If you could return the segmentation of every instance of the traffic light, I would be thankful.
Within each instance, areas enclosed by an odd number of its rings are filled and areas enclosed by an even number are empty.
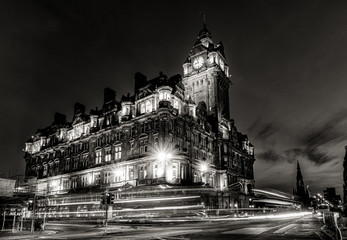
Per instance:
[[[110,204],[110,199],[111,201],[110,197],[110,193],[107,193],[106,196],[106,200],[107,204]]]
[[[106,197],[105,193],[102,193],[100,196],[100,204],[104,205],[105,203],[106,205]]]
[[[110,204],[114,204],[115,195],[112,193],[110,193]]]
[[[34,206],[34,199],[29,199],[28,202],[28,211],[32,211]]]
[[[107,193],[106,196],[107,201],[106,199],[106,201],[108,205],[110,204],[114,204],[115,195],[112,193]]]

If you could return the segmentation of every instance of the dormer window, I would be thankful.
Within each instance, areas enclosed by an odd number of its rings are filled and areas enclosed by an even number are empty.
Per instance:
[[[130,107],[127,103],[127,105],[123,105],[122,107],[122,111],[123,115],[129,115],[130,113]]]
[[[146,112],[152,112],[152,106],[151,101],[147,101],[146,104]]]
[[[167,101],[171,99],[171,94],[172,88],[169,86],[163,86],[158,89],[159,97],[159,101],[163,101],[161,100]]]
[[[142,114],[145,113],[145,103],[141,103],[140,110],[141,115]]]
[[[159,96],[159,100],[169,100],[170,98],[170,92],[169,94],[166,90],[165,92],[163,91],[164,92],[160,92]]]

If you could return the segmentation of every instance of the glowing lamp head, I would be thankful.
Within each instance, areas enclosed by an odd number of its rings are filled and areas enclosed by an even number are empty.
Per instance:
[[[159,152],[157,156],[157,157],[159,161],[163,161],[168,160],[172,158],[172,154],[171,153]]]
[[[160,152],[158,155],[158,160],[163,161],[166,159],[166,154],[164,152]]]
[[[201,171],[203,172],[207,171],[208,167],[206,163],[202,162],[204,163],[201,163],[200,168]]]

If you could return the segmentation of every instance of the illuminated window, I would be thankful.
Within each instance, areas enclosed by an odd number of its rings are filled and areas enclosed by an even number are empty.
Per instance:
[[[147,166],[140,166],[139,169],[139,179],[142,180],[146,178],[147,174]]]
[[[87,176],[83,176],[82,179],[82,187],[84,187],[88,185],[88,177]]]
[[[133,180],[134,176],[134,170],[132,165],[130,168],[129,166],[129,180]]]
[[[96,159],[95,157],[96,161],[96,164],[98,164],[102,162],[102,154],[101,150],[97,150],[99,151],[96,151]]]
[[[147,140],[142,140],[140,143],[140,154],[147,152],[148,148],[147,143],[148,145]]]
[[[154,148],[157,149],[158,149],[159,146],[158,145],[159,142],[158,139],[157,135],[154,139]]]
[[[184,164],[181,164],[181,173],[180,171],[181,175],[181,179],[185,179],[186,178],[185,174],[186,172],[186,168]]]
[[[164,96],[163,92],[160,92],[159,95],[159,100],[163,100]]]
[[[65,190],[70,188],[70,183],[69,179],[63,179],[63,189]]]
[[[158,166],[156,163],[154,166],[154,172],[153,170],[154,174],[154,178],[158,178]]]
[[[70,169],[70,159],[66,159],[65,162],[65,171],[69,171]]]
[[[148,150],[148,148],[147,143],[148,145],[147,140],[144,140],[144,152],[147,152]]]
[[[152,105],[150,101],[147,101],[146,104],[146,112],[151,112],[152,110]]]
[[[47,174],[48,167],[46,163],[43,167],[43,176],[46,176]]]
[[[117,160],[121,159],[121,146],[119,145],[120,146],[116,146],[115,149],[115,160]]]
[[[119,141],[121,140],[121,132],[119,131],[117,131],[115,135],[116,139],[114,140]]]
[[[77,169],[78,167],[78,158],[74,158],[73,163],[73,169]]]
[[[77,177],[73,177],[72,180],[72,188],[76,188],[77,186],[78,180],[77,182]]]
[[[99,185],[100,183],[101,178],[101,174],[99,173],[95,173],[94,178],[94,183],[95,185]]]
[[[172,174],[173,178],[177,178],[177,163],[173,163],[172,170]]]
[[[174,100],[174,108],[178,109],[178,101],[176,100]]]
[[[140,143],[140,153],[141,155],[144,151],[144,143],[142,140]]]
[[[141,114],[145,113],[145,103],[141,103],[140,112]]]
[[[117,168],[115,171],[114,176],[114,180],[115,182],[119,182],[124,180],[124,168]]]
[[[110,172],[106,172],[105,174],[104,172],[104,183],[109,183],[110,181]]]
[[[194,172],[194,180],[192,181],[197,182],[198,182],[198,177],[196,172]]]
[[[88,155],[84,155],[82,158],[82,167],[87,167],[88,165]]]
[[[109,148],[110,149],[106,149],[105,154],[105,162],[111,161],[111,149]]]
[[[130,154],[134,154],[134,144],[133,141],[130,145]]]

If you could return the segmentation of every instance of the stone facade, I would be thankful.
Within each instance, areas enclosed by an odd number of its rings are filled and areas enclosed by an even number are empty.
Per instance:
[[[231,85],[229,69],[226,63],[222,44],[214,44],[211,34],[204,25],[186,61],[183,65],[184,74],[168,77],[162,73],[152,80],[140,73],[135,73],[135,90],[133,95],[122,96],[120,100],[116,99],[115,91],[105,87],[103,106],[99,109],[92,109],[87,115],[84,104],[76,103],[74,107],[74,116],[70,123],[64,114],[56,113],[52,124],[44,129],[39,129],[26,143],[25,152],[26,174],[31,190],[45,195],[70,193],[79,189],[89,189],[90,193],[97,189],[106,189],[110,191],[127,186],[139,190],[162,184],[174,188],[201,186],[207,189],[208,195],[214,195],[214,201],[206,204],[213,208],[230,207],[236,200],[240,206],[247,206],[247,200],[254,185],[253,165],[255,160],[253,147],[246,135],[239,132],[229,114],[229,86]]]

